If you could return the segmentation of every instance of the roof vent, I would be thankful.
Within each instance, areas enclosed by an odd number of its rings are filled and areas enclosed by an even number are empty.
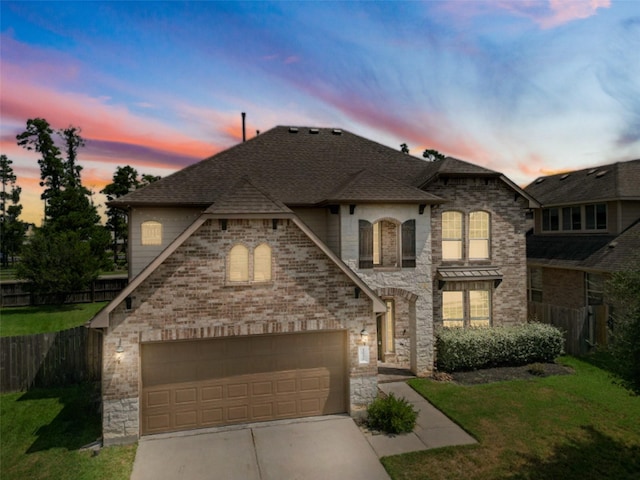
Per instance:
[[[564,180],[569,177],[570,174],[565,174],[563,175],[562,175],[560,179],[561,181]]]
[[[542,183],[545,179],[544,177],[540,177],[542,178],[538,178],[535,183],[538,184]]]
[[[587,175],[591,175],[595,173],[598,169],[596,168],[592,168],[594,169],[590,169],[587,173]]]
[[[309,131],[310,134],[317,134],[319,133],[319,129],[317,128],[310,128]]]
[[[618,245],[617,241],[613,240],[615,241],[610,242],[608,245],[609,248],[614,248]]]
[[[340,129],[333,129],[332,132],[332,134],[337,135],[342,135],[342,130]]]
[[[289,133],[296,133],[300,130],[296,127],[289,127]]]
[[[597,178],[600,178],[605,175],[608,171],[606,170],[601,170],[603,171],[599,171],[596,175]]]

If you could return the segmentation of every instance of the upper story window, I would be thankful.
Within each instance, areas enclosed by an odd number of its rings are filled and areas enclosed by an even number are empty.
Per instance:
[[[272,270],[271,247],[266,244],[260,244],[254,251],[254,281],[259,282],[271,281]]]
[[[452,211],[448,211],[442,213],[442,256],[443,260],[460,260],[464,258],[465,252],[464,231],[465,233],[464,218],[462,212]],[[482,211],[472,211],[468,217],[468,244],[466,247],[466,255],[470,260],[488,259],[490,255],[490,217],[489,213]]]
[[[560,231],[595,231],[607,229],[607,208],[605,203],[576,206],[571,206],[560,208],[546,208],[542,210],[542,230],[547,232]]]
[[[363,220],[359,220],[359,268],[390,267],[396,267],[411,268],[416,266],[416,260],[415,220],[409,220],[401,224],[390,220],[383,220],[373,223]]]
[[[442,255],[444,260],[457,260],[462,259],[462,213],[454,211],[448,211],[442,213]]]
[[[469,259],[485,259],[489,258],[489,215],[487,212],[479,211],[470,212],[469,219]]]
[[[141,245],[145,246],[158,245],[162,245],[162,236],[163,232],[161,223],[156,221],[146,221],[141,224]]]
[[[245,282],[249,280],[249,251],[247,247],[243,245],[235,245],[230,251],[228,257],[228,277],[230,282]]]
[[[249,249],[244,245],[238,244],[231,248],[228,255],[228,278],[229,282],[267,282],[272,280],[272,254],[271,247],[266,244],[262,244],[255,248],[252,256]]]

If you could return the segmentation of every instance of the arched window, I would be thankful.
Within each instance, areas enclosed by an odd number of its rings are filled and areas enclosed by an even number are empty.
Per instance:
[[[442,212],[442,256],[443,260],[457,260],[462,259],[462,213],[454,211]]]
[[[162,223],[155,221],[146,221],[141,224],[141,245],[145,246],[156,245],[162,245]]]
[[[272,271],[271,247],[266,244],[260,244],[254,251],[254,281],[259,282],[271,281]]]
[[[236,245],[229,251],[228,262],[228,277],[230,282],[245,282],[249,280],[249,249],[243,245]]]
[[[475,211],[470,213],[469,218],[469,259],[489,259],[489,241],[490,237],[489,218],[489,213],[482,211]]]

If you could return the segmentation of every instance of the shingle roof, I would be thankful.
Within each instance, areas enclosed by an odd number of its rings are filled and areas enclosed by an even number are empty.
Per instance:
[[[239,214],[273,214],[292,213],[292,211],[281,202],[270,198],[268,194],[255,187],[247,177],[243,177],[233,188],[212,205],[204,211],[206,213],[218,215]]]
[[[545,206],[559,205],[619,199],[624,200],[640,199],[640,159],[625,162],[621,162],[538,178],[526,187],[525,191],[533,196]]]
[[[618,271],[628,268],[630,260],[640,253],[640,220],[619,235],[587,235],[583,236],[557,235],[528,235],[527,240],[527,258],[529,262],[541,265],[575,268],[607,272]]]
[[[209,206],[223,198],[241,177],[248,177],[255,187],[288,206],[307,206],[325,204],[329,202],[368,201],[431,203],[442,203],[442,199],[418,189],[427,179],[434,178],[439,174],[464,175],[501,175],[496,172],[453,158],[438,162],[429,162],[343,130],[327,128],[288,127],[278,126],[266,132],[111,202],[115,206],[158,205]]]

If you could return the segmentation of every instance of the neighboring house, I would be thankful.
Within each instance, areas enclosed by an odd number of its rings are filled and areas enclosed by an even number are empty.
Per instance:
[[[418,375],[428,375],[434,366],[434,326],[499,325],[526,321],[525,214],[539,204],[501,174],[453,158],[431,163],[339,129],[278,127],[110,203],[129,211],[130,284],[92,320],[91,327],[104,329],[103,430],[105,443],[123,443],[151,433],[236,423],[343,412],[354,414],[376,397],[378,361],[409,368]]]
[[[605,282],[611,273],[627,268],[632,260],[640,251],[640,159],[538,178],[524,189],[541,203],[541,207],[535,210],[533,231],[527,236],[528,292],[530,313],[541,320],[555,323],[575,332],[574,353],[584,352],[590,345],[606,343],[608,318],[611,310],[604,294]]]

